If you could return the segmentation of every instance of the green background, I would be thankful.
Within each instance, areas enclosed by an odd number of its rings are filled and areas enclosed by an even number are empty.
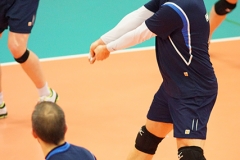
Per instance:
[[[98,1],[94,0],[90,1],[74,0],[40,0],[40,2],[36,21],[29,40],[28,48],[32,50],[41,58],[58,57],[63,56],[84,54],[88,53],[90,44],[97,39],[104,33],[116,25],[123,16],[146,3],[149,0],[140,0],[136,1],[124,0],[117,1],[109,0],[104,0]],[[236,37],[240,36],[240,8],[237,7],[233,12],[229,14],[226,21],[217,29],[212,38],[215,39],[232,37]],[[6,30],[0,40],[0,63],[10,62],[14,62],[14,61],[7,47],[7,42],[8,30]],[[152,39],[133,47],[135,48],[153,46],[155,41]],[[209,11],[215,2],[214,0],[205,0],[207,10]]]

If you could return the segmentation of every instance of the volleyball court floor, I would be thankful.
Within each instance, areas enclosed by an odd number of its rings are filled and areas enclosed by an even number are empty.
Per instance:
[[[82,146],[92,151],[99,160],[124,160],[134,145],[136,135],[141,126],[145,123],[146,115],[154,94],[157,90],[162,80],[156,63],[154,49],[149,49],[134,51],[129,50],[121,54],[113,54],[106,60],[90,65],[86,56],[73,58],[66,58],[55,60],[50,60],[41,62],[45,75],[50,87],[54,88],[58,93],[60,97],[58,103],[65,111],[68,128],[66,135],[66,140],[71,143]],[[205,154],[208,160],[240,160],[239,148],[240,140],[240,65],[240,39],[231,40],[217,41],[210,43],[210,50],[211,58],[219,83],[219,94],[208,125],[208,133],[205,148]],[[5,101],[8,107],[9,115],[6,119],[0,119],[0,160],[43,160],[44,156],[38,143],[31,135],[31,114],[38,97],[37,93],[33,84],[24,73],[19,65],[14,64],[2,66],[2,79]],[[153,160],[177,160],[177,151],[174,139],[171,132],[160,145]]]

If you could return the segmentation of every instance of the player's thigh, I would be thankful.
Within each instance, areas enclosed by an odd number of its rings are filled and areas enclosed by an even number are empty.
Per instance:
[[[171,115],[169,111],[168,105],[168,101],[169,97],[164,90],[164,89],[161,85],[159,89],[160,90],[158,90],[154,96],[154,97],[148,112],[147,114],[147,118],[146,127],[151,133],[159,137],[165,137],[172,129],[173,128]]]
[[[237,0],[225,0],[228,2],[232,4],[235,4],[239,1]]]
[[[211,95],[198,96],[187,98],[172,98],[170,101],[170,112],[172,116],[174,127],[173,125],[174,131],[174,137],[178,138],[187,139],[197,139],[204,140],[206,139],[207,129],[207,125],[211,112],[216,100],[217,94],[218,93]]]
[[[28,40],[29,36],[29,34],[18,33],[12,32],[10,30],[8,38],[8,46],[10,50],[13,55],[13,56],[17,58],[22,56],[22,54],[26,51],[27,47]]]
[[[171,130],[172,132],[173,126],[173,124],[171,123],[160,122],[154,121],[147,119],[146,123],[146,127],[148,131],[158,137],[164,138]]]

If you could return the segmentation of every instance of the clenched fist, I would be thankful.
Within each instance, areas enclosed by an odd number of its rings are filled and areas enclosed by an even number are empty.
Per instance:
[[[88,53],[90,53],[89,57],[89,61],[92,65],[95,61],[96,60],[103,60],[107,58],[110,54],[110,53],[107,49],[105,43],[100,39],[98,39],[98,40],[92,43],[90,47],[90,52]]]

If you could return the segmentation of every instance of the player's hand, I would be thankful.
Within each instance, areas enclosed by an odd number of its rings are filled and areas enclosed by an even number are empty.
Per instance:
[[[107,48],[106,45],[99,45],[94,51],[96,60],[103,60],[109,57],[110,53]]]
[[[89,56],[89,60],[90,64],[93,64],[94,63],[96,59],[94,50],[100,45],[105,45],[105,43],[100,39],[98,39],[98,40],[92,43],[90,47]]]
[[[91,65],[92,64],[96,61],[94,60],[96,60],[94,51],[90,50],[88,59]]]

